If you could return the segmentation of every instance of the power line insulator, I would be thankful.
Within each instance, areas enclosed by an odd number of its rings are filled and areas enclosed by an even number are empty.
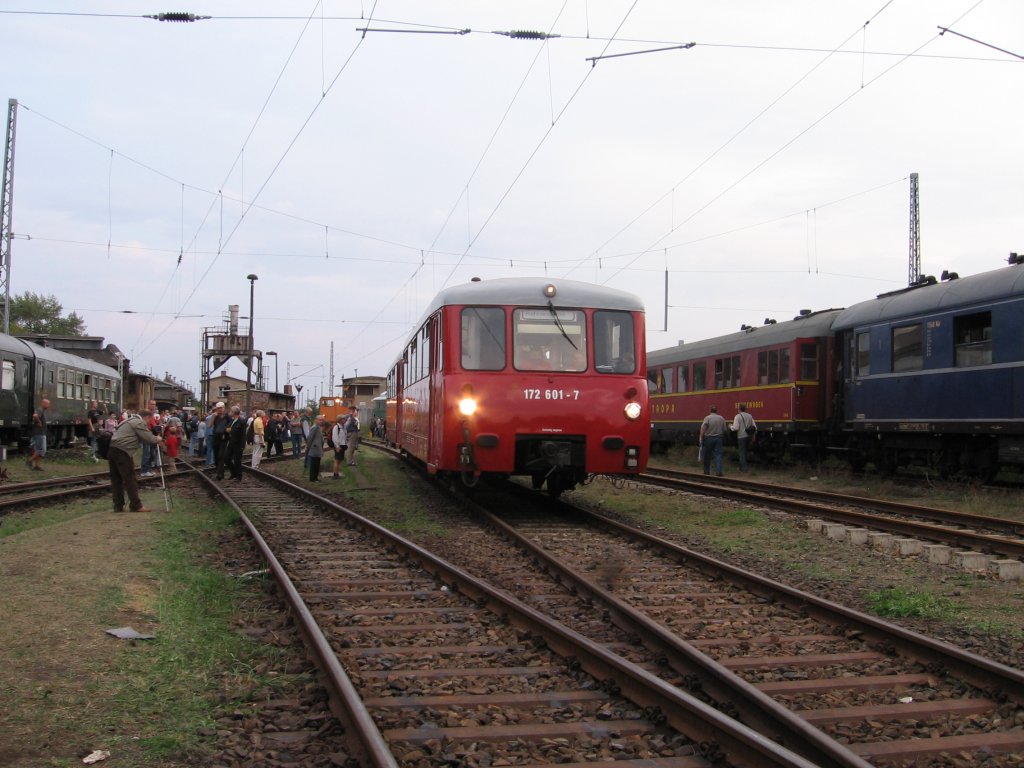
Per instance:
[[[512,39],[523,39],[542,40],[560,37],[560,35],[554,34],[550,34],[539,31],[527,30],[512,30],[507,32],[499,31],[494,34],[504,35]]]
[[[192,22],[199,20],[206,20],[212,18],[209,16],[202,16],[189,12],[164,12],[153,15],[147,15],[144,17],[160,21],[177,22],[185,23]]]

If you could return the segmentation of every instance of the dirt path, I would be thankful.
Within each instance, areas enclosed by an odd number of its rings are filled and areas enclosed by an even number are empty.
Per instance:
[[[109,699],[116,691],[116,671],[124,655],[139,651],[137,646],[104,633],[109,628],[131,625],[140,632],[156,626],[149,613],[158,586],[149,576],[155,514],[119,514],[94,510],[78,517],[0,539],[0,647],[4,661],[0,670],[0,765],[15,767],[49,764],[54,760],[78,761],[91,750],[118,742],[129,744],[137,733],[120,732],[121,723],[131,724],[130,702],[124,702],[124,716],[114,722],[92,716],[100,700],[104,711],[111,714]],[[85,503],[85,509],[107,508],[110,500]]]

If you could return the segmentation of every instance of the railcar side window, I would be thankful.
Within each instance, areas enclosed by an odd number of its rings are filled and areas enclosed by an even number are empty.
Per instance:
[[[65,369],[61,368],[57,370],[57,394],[58,398],[65,398],[65,383],[66,373]]]
[[[856,335],[856,370],[858,376],[867,376],[871,374],[870,357],[870,332],[863,332]]]
[[[921,370],[923,365],[922,327],[920,323],[910,326],[897,327],[892,329],[892,356],[893,364],[891,369],[895,372]]]
[[[648,369],[649,392],[653,394],[671,394],[675,393],[675,370],[672,366],[661,369]]]
[[[514,367],[519,370],[547,370],[571,372],[585,371],[587,367],[587,319],[584,310],[540,308],[520,308],[513,311],[513,331]]]
[[[707,389],[707,367],[706,363],[702,362],[693,364],[693,391],[702,391]]]
[[[634,373],[637,369],[634,342],[634,327],[633,316],[627,312],[619,311],[599,310],[594,313],[594,359],[596,370],[601,373]]]
[[[4,390],[13,390],[15,387],[15,362],[4,360],[2,363],[2,373],[0,373],[0,387]]]
[[[740,364],[740,360],[739,356],[732,356],[734,357],[722,358],[715,361],[715,389],[719,389],[734,388],[739,386]]]
[[[683,393],[689,391],[689,365],[678,366],[678,392]]]
[[[465,307],[461,313],[461,365],[466,370],[501,370],[505,368],[506,355],[505,313],[503,309],[490,307]]]
[[[991,311],[954,317],[955,359],[955,367],[988,365],[992,363],[992,330]]]
[[[800,379],[808,381],[817,379],[818,375],[818,349],[817,344],[811,343],[805,343],[800,345]]]

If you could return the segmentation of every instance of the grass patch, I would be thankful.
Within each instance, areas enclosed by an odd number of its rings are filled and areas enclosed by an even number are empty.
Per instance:
[[[767,523],[763,515],[753,510],[743,508],[717,513],[707,518],[707,524],[716,527],[726,527],[749,526],[755,528],[759,528],[764,527]]]
[[[331,462],[326,462],[327,472],[321,472],[319,483],[311,483],[301,461],[285,462],[269,466],[268,471],[321,495],[329,496],[339,505],[347,507],[403,536],[410,537],[445,536],[449,530],[424,504],[421,484],[430,482],[422,479],[416,472],[389,456],[369,447],[361,447],[357,453],[358,466],[354,470],[346,464],[342,468],[342,478],[331,478]]]
[[[950,620],[956,617],[959,612],[951,600],[926,592],[913,591],[892,587],[868,593],[864,598],[871,610],[880,616],[891,618],[913,618]]]
[[[196,555],[213,536],[236,524],[237,516],[228,506],[217,506],[202,514],[176,511],[162,521],[155,549],[153,576],[158,586],[151,595],[131,595],[136,610],[148,608],[157,618],[154,641],[137,644],[121,655],[104,693],[119,706],[119,717],[130,711],[130,724],[138,733],[138,744],[148,758],[158,760],[190,753],[198,746],[197,729],[212,725],[213,698],[222,691],[221,675],[251,675],[256,656],[274,653],[263,646],[257,646],[232,628],[232,619],[250,586],[196,562]],[[118,730],[125,732],[123,719]]]

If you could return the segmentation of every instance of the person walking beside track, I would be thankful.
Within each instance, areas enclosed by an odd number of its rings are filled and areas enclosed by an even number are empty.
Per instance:
[[[42,471],[40,463],[47,453],[47,411],[50,406],[50,401],[44,398],[37,409],[33,412],[31,435],[31,452],[27,462],[29,468],[36,471]]]
[[[700,445],[703,450],[703,470],[705,475],[709,475],[713,461],[716,476],[723,476],[723,453],[724,439],[727,427],[725,419],[717,413],[717,406],[711,405],[709,414],[704,419],[700,428],[699,439]]]
[[[129,500],[129,509],[134,512],[148,512],[152,510],[143,506],[139,495],[134,466],[134,456],[140,445],[158,446],[164,441],[147,426],[147,420],[153,414],[144,408],[138,415],[130,416],[117,427],[111,440],[108,452],[109,473],[113,498],[114,512],[125,512],[125,492]]]

